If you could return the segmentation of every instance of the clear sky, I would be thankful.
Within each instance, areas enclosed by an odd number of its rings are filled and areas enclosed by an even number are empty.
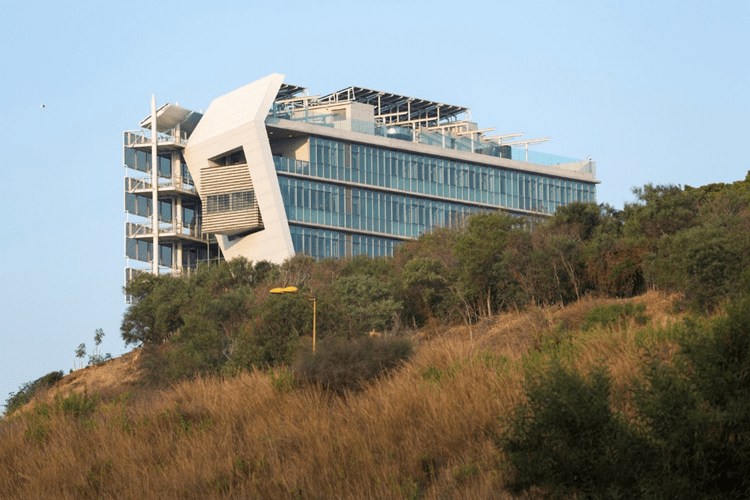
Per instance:
[[[152,92],[160,105],[169,101],[194,110],[206,109],[212,99],[273,72],[286,74],[286,82],[309,87],[311,94],[323,94],[355,85],[469,107],[480,128],[497,127],[493,134],[523,132],[526,138],[551,137],[534,150],[576,158],[591,156],[597,163],[597,200],[619,207],[632,200],[630,188],[648,183],[699,185],[744,179],[748,169],[750,1],[449,1],[435,0],[235,2],[220,1],[142,2],[3,0],[0,4],[0,89],[5,101],[0,116],[0,403],[22,384],[52,371],[72,368],[75,348],[84,341],[91,352],[95,328],[105,329],[103,349],[116,356],[126,351],[118,333],[124,306],[122,292],[124,260],[122,132],[138,128],[139,121],[149,114]]]

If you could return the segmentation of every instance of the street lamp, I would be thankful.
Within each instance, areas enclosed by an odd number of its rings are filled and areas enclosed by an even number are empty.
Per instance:
[[[297,287],[293,286],[281,288],[273,288],[268,292],[272,294],[287,295],[293,295],[301,298],[304,297],[303,300],[308,300],[312,303],[313,313],[313,324],[312,347],[313,354],[315,353],[316,345],[316,316],[317,318],[316,309],[316,297],[306,294],[300,293]]]

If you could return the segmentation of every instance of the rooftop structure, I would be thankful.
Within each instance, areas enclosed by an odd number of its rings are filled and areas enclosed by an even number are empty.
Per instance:
[[[575,201],[595,201],[595,164],[589,160],[576,160],[530,152],[529,146],[549,139],[518,140],[520,133],[490,134],[494,128],[480,128],[472,121],[469,108],[354,86],[322,96],[309,94],[306,88],[284,83],[282,75],[273,74],[213,100],[204,115],[168,103],[157,109],[153,98],[151,114],[140,122],[140,131],[126,132],[124,141],[127,280],[139,271],[180,273],[210,259],[244,257],[253,261],[267,260],[278,264],[297,253],[336,258],[362,254],[391,255],[395,246],[437,226],[452,226],[472,212],[502,209],[518,215],[548,216],[558,207]]]

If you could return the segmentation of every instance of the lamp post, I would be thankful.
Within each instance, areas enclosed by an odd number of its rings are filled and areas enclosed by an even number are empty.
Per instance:
[[[287,295],[294,295],[298,297],[302,296],[304,300],[308,300],[312,303],[313,313],[313,323],[312,346],[313,353],[315,353],[316,347],[316,315],[317,317],[316,309],[316,297],[306,294],[300,293],[297,287],[293,286],[281,288],[273,288],[268,292],[272,294]]]

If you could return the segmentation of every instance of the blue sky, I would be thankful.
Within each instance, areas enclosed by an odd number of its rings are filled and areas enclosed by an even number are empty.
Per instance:
[[[155,92],[158,104],[174,102],[191,109],[206,109],[212,99],[273,72],[285,74],[287,82],[308,87],[313,95],[356,85],[469,107],[480,127],[496,127],[494,134],[524,132],[525,138],[552,137],[533,150],[577,158],[591,155],[597,163],[598,200],[619,207],[632,200],[629,188],[651,182],[694,186],[743,179],[750,168],[748,157],[750,1],[695,2],[691,1],[491,1],[457,2],[411,0],[360,1],[212,2],[51,2],[6,0],[0,3],[0,89],[5,100],[0,118],[0,285],[0,402],[20,385],[54,370],[70,370],[77,345],[84,341],[91,351],[95,328],[105,329],[103,349],[116,355],[126,352],[118,333],[125,306],[121,290],[124,264],[122,136],[150,112],[150,95]]]

